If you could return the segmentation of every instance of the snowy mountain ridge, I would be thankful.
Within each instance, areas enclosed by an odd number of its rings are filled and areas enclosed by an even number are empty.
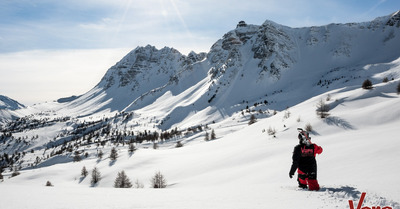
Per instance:
[[[67,104],[65,108],[81,115],[89,115],[99,112],[107,112],[136,111],[156,102],[160,98],[168,94],[179,95],[194,86],[201,85],[202,87],[191,93],[199,96],[191,104],[197,104],[185,113],[179,112],[180,117],[193,111],[200,112],[213,106],[219,109],[228,109],[245,101],[252,103],[271,100],[266,95],[295,91],[299,85],[309,85],[310,88],[335,86],[335,88],[342,86],[352,85],[351,80],[367,78],[372,75],[362,69],[366,66],[381,63],[388,63],[398,58],[400,54],[397,48],[400,39],[398,23],[399,12],[389,16],[377,18],[370,22],[342,24],[332,24],[318,27],[300,28],[292,28],[280,25],[271,21],[265,21],[261,26],[242,24],[238,24],[237,28],[227,33],[211,47],[210,52],[197,54],[193,52],[186,56],[172,48],[165,47],[159,50],[152,46],[138,47],[130,52],[119,62],[110,68],[97,86],[87,93]],[[271,98],[276,103],[270,107],[278,110],[297,104],[282,98]],[[313,94],[303,97],[307,99],[318,94]],[[225,112],[230,115],[237,110]],[[342,77],[341,78],[331,77],[333,75]],[[316,91],[322,93],[322,88]],[[166,118],[159,118],[160,122]],[[174,118],[172,114],[168,116]]]

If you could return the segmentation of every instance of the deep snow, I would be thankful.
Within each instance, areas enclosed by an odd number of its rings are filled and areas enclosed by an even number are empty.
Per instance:
[[[7,112],[7,114],[40,121],[49,121],[44,125],[13,132],[14,139],[0,144],[3,152],[10,155],[17,151],[26,151],[25,157],[18,162],[23,168],[18,176],[10,178],[12,172],[8,169],[3,173],[4,181],[0,183],[1,208],[198,208],[350,208],[348,199],[358,203],[362,192],[368,193],[362,206],[387,206],[400,209],[399,151],[398,130],[400,110],[400,98],[396,91],[400,78],[400,61],[397,46],[400,38],[398,27],[385,25],[389,16],[365,23],[353,24],[334,24],[318,27],[293,29],[268,21],[261,26],[249,26],[231,31],[215,43],[208,54],[193,54],[184,58],[175,50],[167,47],[160,50],[148,46],[135,49],[109,70],[100,83],[84,95],[65,103],[50,102]],[[135,144],[138,149],[132,154],[128,153],[128,145],[112,145],[108,141],[103,150],[104,156],[100,161],[96,156],[98,148],[96,143],[72,149],[89,155],[80,162],[72,162],[73,151],[45,158],[58,148],[50,145],[63,144],[64,135],[84,122],[105,121],[107,117],[112,130],[142,132],[146,130],[161,131],[176,128],[181,130],[205,124],[210,128],[159,143],[159,149],[153,149],[150,142]],[[313,192],[298,189],[296,180],[288,177],[293,149],[297,142],[297,127],[303,128],[308,124],[312,125],[311,139],[325,150],[317,158],[321,191]],[[115,189],[113,184],[118,172],[124,170],[133,183],[140,182],[145,188]],[[167,189],[150,189],[150,179],[158,170],[167,178]],[[80,174],[84,165],[90,172],[95,166],[101,172],[102,180],[92,187],[90,175],[83,179]],[[330,116],[325,119],[318,118],[315,111],[321,99],[331,106]],[[361,84],[367,77],[375,84],[371,90],[362,89]],[[119,158],[111,162],[108,156],[113,146],[117,147]],[[214,129],[218,139],[205,142],[204,137]],[[247,125],[252,113],[258,118],[255,124]],[[133,113],[131,117],[118,116],[121,112]],[[19,137],[30,142],[25,144],[15,142]],[[268,129],[276,129],[276,136],[268,135]],[[43,161],[32,167],[38,156]],[[184,146],[180,148],[174,147],[179,140]],[[45,187],[47,181],[52,183],[54,187]],[[386,76],[390,82],[382,82]]]
[[[119,158],[113,163],[106,157],[99,162],[95,156],[95,146],[85,148],[90,154],[89,158],[79,162],[69,162],[33,169],[23,170],[19,176],[10,179],[6,173],[5,181],[1,183],[0,194],[5,201],[1,201],[1,208],[271,208],[349,208],[348,199],[358,203],[361,192],[368,192],[363,206],[389,206],[400,209],[400,195],[398,174],[400,159],[398,152],[400,144],[396,136],[398,128],[400,99],[392,86],[400,81],[378,84],[373,90],[364,90],[359,87],[335,90],[323,95],[315,97],[289,109],[291,117],[284,119],[284,111],[249,126],[242,122],[239,128],[232,128],[232,117],[221,123],[214,124],[218,136],[217,140],[205,142],[200,135],[196,143],[189,143],[182,148],[164,147],[157,150],[141,147],[132,155],[128,154],[127,147],[118,146]],[[291,151],[297,143],[297,127],[303,127],[308,123],[313,125],[312,141],[323,147],[325,151],[317,158],[319,171],[318,178],[322,188],[320,192],[311,192],[298,189],[296,181],[288,177],[291,161]],[[116,173],[123,170],[127,173],[132,182],[138,180],[144,184],[144,189],[118,189],[112,188]],[[315,105],[321,98],[325,99],[328,93],[331,98],[330,103],[340,102],[330,111],[331,116],[326,119],[316,118]],[[81,180],[80,171],[84,165],[89,170],[96,166],[100,171],[103,178],[95,188],[90,187],[90,176]],[[149,189],[149,181],[156,171],[160,171],[165,175],[169,186],[165,189]],[[276,139],[262,130],[273,127],[277,130]],[[55,187],[44,187],[45,181],[51,181]]]

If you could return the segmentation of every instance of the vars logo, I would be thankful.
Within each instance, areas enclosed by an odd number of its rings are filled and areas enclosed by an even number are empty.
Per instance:
[[[362,204],[366,195],[366,194],[367,193],[363,192],[359,201],[356,209],[392,209],[392,207],[386,206],[385,206],[381,208],[380,206],[376,206],[368,207],[369,206],[362,207]],[[350,209],[354,209],[354,205],[352,200],[349,200],[349,205]]]

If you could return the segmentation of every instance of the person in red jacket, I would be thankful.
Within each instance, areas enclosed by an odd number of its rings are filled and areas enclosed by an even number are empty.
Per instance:
[[[317,179],[317,165],[315,157],[317,154],[321,154],[323,150],[321,147],[315,144],[311,143],[309,133],[299,128],[300,132],[298,136],[299,140],[299,144],[294,148],[292,159],[292,165],[289,173],[289,177],[292,178],[297,169],[299,187],[305,189],[308,187],[309,190],[318,191],[320,188]]]

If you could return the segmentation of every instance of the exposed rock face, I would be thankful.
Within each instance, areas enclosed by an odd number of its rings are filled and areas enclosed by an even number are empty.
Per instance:
[[[176,73],[177,67],[184,59],[182,59],[182,54],[175,49],[166,47],[158,51],[154,46],[147,45],[146,47],[138,47],[125,56],[122,60],[112,67],[109,70],[102,80],[101,84],[107,89],[115,85],[119,87],[129,87],[133,91],[138,91],[141,86],[141,81],[148,81],[155,76],[159,77],[162,76],[168,79]]]
[[[398,12],[393,13],[389,19],[386,23],[386,25],[391,26],[400,27],[400,11],[396,11]]]

